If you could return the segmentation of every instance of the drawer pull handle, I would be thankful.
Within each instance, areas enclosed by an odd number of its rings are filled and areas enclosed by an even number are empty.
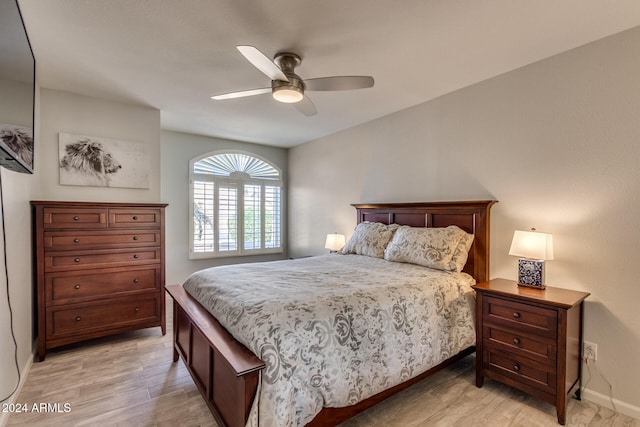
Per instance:
[[[520,314],[519,312],[515,312],[514,311],[513,316],[515,319],[519,319],[521,315]]]
[[[132,281],[137,284],[138,282],[139,284],[139,279],[137,278],[136,278]]]
[[[134,254],[133,257],[134,259],[138,259],[139,257],[139,255],[138,254]]]
[[[77,322],[81,320],[81,318],[82,317],[78,316],[75,318],[75,322],[76,320]]]
[[[73,287],[76,289],[80,289],[80,284],[77,284]]]
[[[79,216],[74,216],[73,219],[74,221],[78,221],[80,219]]]
[[[136,313],[140,311],[140,308],[138,307],[136,307],[135,310]]]
[[[138,236],[133,236],[133,240],[136,241],[139,239]]]
[[[520,371],[520,366],[517,364],[516,363],[513,367],[513,370],[517,372]]]
[[[138,217],[137,216],[133,216],[133,219],[134,221],[138,219]]]
[[[79,263],[80,262],[80,258],[76,258],[75,257],[74,262]]]
[[[520,343],[520,339],[518,338],[514,338],[513,340],[513,344],[515,345],[519,345]]]
[[[77,238],[76,238],[72,241],[75,243],[79,243],[81,241]]]

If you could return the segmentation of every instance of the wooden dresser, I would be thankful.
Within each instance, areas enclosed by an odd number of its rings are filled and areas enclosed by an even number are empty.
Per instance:
[[[164,287],[165,275],[164,228],[164,210],[167,204],[140,204],[32,201],[32,208],[37,290],[38,358],[42,362],[48,349],[84,340],[142,328],[161,326],[162,334],[166,334]]]
[[[589,293],[551,287],[543,290],[517,286],[516,282],[503,279],[496,279],[475,284],[477,306],[476,375],[476,385],[481,388],[485,376],[504,383],[556,405],[558,423],[565,425],[567,398],[572,392],[580,399],[581,366],[583,318],[583,302]]]

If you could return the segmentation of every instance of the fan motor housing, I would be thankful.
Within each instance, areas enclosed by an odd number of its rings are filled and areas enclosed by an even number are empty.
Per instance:
[[[288,52],[282,52],[275,55],[274,59],[274,63],[286,74],[293,73],[295,68],[301,64],[301,57],[296,54]]]
[[[272,92],[277,100],[290,103],[299,102],[304,94],[305,86],[302,80],[294,71],[295,67],[299,66],[301,62],[301,58],[297,55],[292,53],[284,52],[283,53],[279,53],[274,57],[274,61],[286,76],[289,80],[288,82],[279,80],[272,80],[271,84],[272,88]],[[283,96],[275,95],[280,91]],[[284,95],[286,91],[290,95]],[[300,95],[296,95],[290,92],[294,92]]]

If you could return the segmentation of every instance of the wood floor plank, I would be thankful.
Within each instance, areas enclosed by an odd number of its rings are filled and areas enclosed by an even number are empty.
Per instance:
[[[213,427],[217,425],[182,362],[172,363],[171,320],[171,302],[167,303],[167,335],[162,336],[159,328],[136,331],[73,345],[50,351],[44,362],[34,364],[16,402],[30,406],[42,403],[70,405],[70,412],[42,412],[12,413],[7,426],[50,427],[54,426],[147,427],[205,426]],[[475,387],[475,357],[471,355],[435,375],[420,382],[344,423],[340,427],[492,426],[490,427],[512,426],[557,427],[555,407],[502,384],[487,380],[482,388]],[[586,401],[570,400],[567,417],[567,426],[612,427],[640,427],[640,421],[616,413],[611,410]]]

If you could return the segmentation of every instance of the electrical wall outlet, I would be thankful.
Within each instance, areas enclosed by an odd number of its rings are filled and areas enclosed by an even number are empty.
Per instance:
[[[586,341],[584,341],[583,346],[583,357],[586,359],[596,361],[597,359],[597,344]]]

